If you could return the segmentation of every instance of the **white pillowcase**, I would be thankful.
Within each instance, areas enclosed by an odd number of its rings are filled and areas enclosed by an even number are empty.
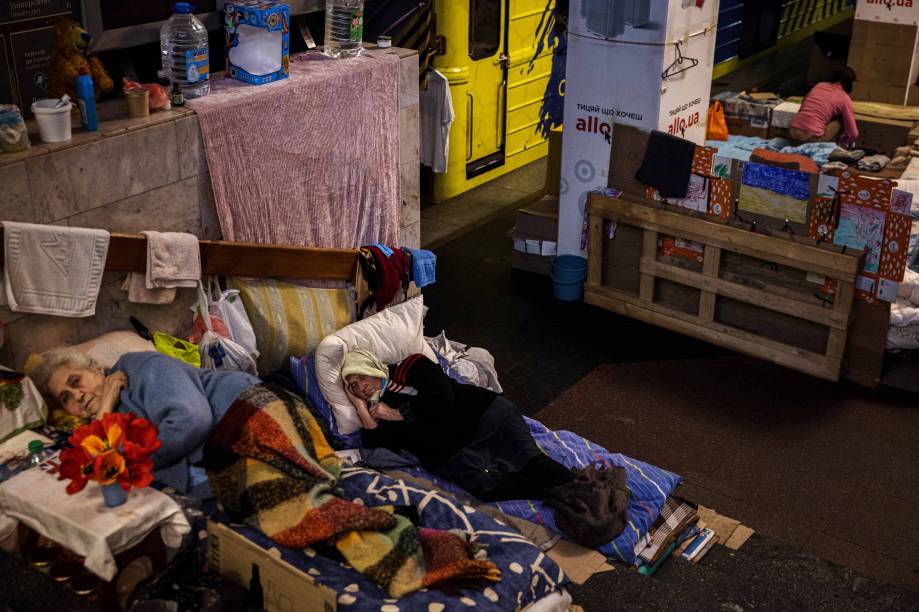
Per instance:
[[[408,301],[389,308],[366,319],[351,324],[328,336],[320,343],[315,352],[316,376],[321,392],[331,406],[339,432],[346,434],[354,433],[361,428],[361,423],[353,406],[345,393],[340,372],[346,353],[361,347],[371,351],[385,364],[397,363],[411,354],[420,353],[436,363],[436,356],[424,340],[423,323],[426,311],[422,295]]]
[[[156,351],[155,346],[133,331],[113,331],[72,347],[86,354],[104,368],[111,368],[118,360],[122,356],[127,353],[135,352]]]

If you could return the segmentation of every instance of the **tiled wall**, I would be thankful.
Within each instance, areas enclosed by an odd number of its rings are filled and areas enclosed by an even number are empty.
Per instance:
[[[130,232],[145,230],[189,232],[207,240],[221,237],[197,118],[191,110],[184,109],[155,113],[143,120],[114,118],[123,110],[119,101],[100,105],[100,130],[92,134],[76,132],[68,143],[45,144],[32,134],[33,147],[26,153],[0,156],[0,220],[101,228],[111,231]],[[128,316],[135,315],[151,329],[177,333],[189,327],[196,291],[180,289],[176,301],[167,307],[130,304],[120,288],[124,275],[106,273],[94,317],[83,319],[25,315],[0,308],[6,342],[0,350],[0,364],[15,368],[21,367],[28,354],[67,344],[79,343],[109,331],[129,328]],[[418,58],[414,51],[391,49],[402,58],[400,116],[402,219],[402,244],[418,248],[420,241]]]

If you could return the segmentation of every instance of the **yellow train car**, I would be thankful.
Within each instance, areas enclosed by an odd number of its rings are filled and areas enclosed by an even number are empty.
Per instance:
[[[559,20],[554,0],[435,0],[436,28],[441,47],[432,64],[449,80],[455,117],[450,132],[447,173],[434,175],[433,201],[441,202],[547,155],[548,130],[562,123],[566,40],[564,15]]]

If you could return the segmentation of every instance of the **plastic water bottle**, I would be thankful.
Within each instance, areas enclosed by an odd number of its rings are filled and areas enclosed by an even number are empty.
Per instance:
[[[209,65],[208,34],[206,28],[192,13],[192,5],[187,2],[177,2],[174,6],[174,13],[162,27],[160,36],[162,65],[171,83],[179,86],[185,99],[191,99],[207,95],[209,91]]]
[[[43,452],[44,448],[44,444],[39,440],[33,440],[28,443],[29,456],[27,460],[26,470],[39,466],[44,460]]]
[[[338,58],[349,58],[359,56],[362,51],[362,45],[364,10],[364,0],[326,0],[324,52],[327,56]]]

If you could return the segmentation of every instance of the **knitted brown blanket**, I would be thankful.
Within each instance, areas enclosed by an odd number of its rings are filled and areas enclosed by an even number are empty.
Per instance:
[[[609,542],[621,532],[627,521],[627,510],[629,495],[626,469],[619,467],[599,469],[592,465],[575,472],[575,478],[572,482],[550,489],[544,501],[554,509],[556,524],[571,540],[588,548],[596,548]]]

